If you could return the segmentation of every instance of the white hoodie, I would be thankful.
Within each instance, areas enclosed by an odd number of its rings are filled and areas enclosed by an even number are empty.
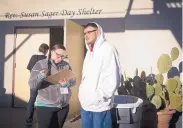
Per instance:
[[[112,108],[111,101],[117,88],[120,86],[121,74],[117,51],[116,51],[115,47],[110,44],[106,42],[102,28],[96,23],[95,23],[98,27],[100,33],[95,43],[93,48],[93,52],[90,52],[90,51],[88,46],[86,42],[87,51],[83,66],[82,78],[81,83],[79,89],[79,100],[83,109],[87,111],[100,112],[104,111],[109,110]]]

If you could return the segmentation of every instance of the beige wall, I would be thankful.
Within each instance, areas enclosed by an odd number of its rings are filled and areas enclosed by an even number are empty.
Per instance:
[[[12,54],[13,49],[14,45],[14,35],[12,34],[9,34],[5,35],[5,56],[3,57],[8,58],[10,58],[3,64],[5,64],[4,67],[5,72],[4,73],[4,86],[6,89],[6,94],[12,94],[12,79],[13,73],[12,75],[13,71],[13,56],[11,56]],[[9,57],[10,56],[12,57]]]
[[[179,70],[179,65],[182,60],[182,50],[179,44],[178,43],[170,30],[142,30],[134,31],[136,30],[133,30],[129,31],[125,31],[125,33],[117,33],[115,34],[111,33],[107,33],[106,36],[109,42],[115,45],[118,50],[123,76],[125,71],[127,75],[128,76],[133,78],[135,73],[135,69],[138,68],[139,72],[139,76],[142,71],[145,71],[148,76],[151,72],[151,66],[152,68],[152,72],[155,74],[159,73],[158,72],[157,67],[157,63],[158,59],[163,53],[168,54],[170,55],[172,47],[176,47],[180,50],[180,55],[178,59],[173,62],[173,66],[178,68]],[[167,74],[164,74],[165,80],[167,79]]]

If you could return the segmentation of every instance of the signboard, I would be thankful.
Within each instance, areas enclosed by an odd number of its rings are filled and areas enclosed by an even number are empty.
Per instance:
[[[6,0],[1,0],[0,7],[0,20],[30,20],[45,19],[43,20],[50,19],[65,19],[96,18],[106,18],[119,17],[123,17],[125,12],[128,5],[129,0],[117,0],[113,1],[109,0],[76,0],[46,0],[38,0],[40,1],[34,0],[11,0],[11,2]]]

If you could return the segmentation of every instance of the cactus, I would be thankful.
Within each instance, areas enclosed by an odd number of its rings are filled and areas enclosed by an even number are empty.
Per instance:
[[[177,59],[179,55],[179,49],[175,47],[173,49],[172,47],[171,54],[171,60],[173,61]]]
[[[157,74],[155,77],[156,80],[158,84],[162,85],[163,83],[164,78],[162,74]]]
[[[152,99],[151,98],[154,94],[155,91],[153,86],[152,86],[148,84],[146,84],[146,94],[148,99]]]
[[[171,78],[169,79],[168,79],[166,83],[166,87],[169,93],[172,92],[174,92],[177,87],[178,83],[176,80],[177,79]]]
[[[179,55],[179,51],[177,48],[173,48],[171,52],[171,59],[170,56],[167,54],[162,54],[159,58],[157,63],[157,67],[159,72],[160,73],[156,75],[155,78],[152,72],[152,66],[151,69],[151,73],[147,78],[144,70],[143,72],[142,70],[140,78],[138,75],[138,70],[136,67],[135,76],[133,79],[133,86],[131,90],[132,94],[133,95],[141,98],[148,99],[151,103],[155,105],[155,106],[158,111],[168,111],[172,109],[175,109],[180,112],[182,111],[182,84],[179,77],[177,76],[176,76],[173,78],[168,79],[165,83],[165,85],[163,85],[164,78],[163,73],[167,73],[172,67],[172,61],[176,60],[177,59]],[[146,97],[147,98],[142,97],[144,96],[144,91],[145,89]],[[145,87],[144,85],[143,83],[145,83]],[[155,82],[156,79],[156,84]]]
[[[162,105],[162,100],[160,96],[158,95],[156,95],[152,98],[151,103],[153,103],[155,105],[156,109],[159,109]]]
[[[180,112],[182,111],[182,107],[181,100],[182,100],[180,96],[174,93],[170,92],[169,92],[170,106],[171,108],[175,109]]]
[[[182,89],[181,90],[182,84],[180,80],[180,77],[176,76],[174,78],[177,82],[177,88],[175,89],[175,93],[178,95],[182,95],[181,91]]]
[[[163,92],[161,96],[161,97],[163,100],[165,104],[165,107],[168,107],[170,103],[169,99],[168,92],[165,88],[163,88]]]
[[[172,66],[172,61],[168,54],[162,54],[158,60],[157,65],[159,72],[160,73],[165,73],[169,71],[169,70]]]
[[[159,84],[154,84],[153,86],[155,89],[155,95],[160,95],[161,96],[163,91],[162,88],[163,87]]]

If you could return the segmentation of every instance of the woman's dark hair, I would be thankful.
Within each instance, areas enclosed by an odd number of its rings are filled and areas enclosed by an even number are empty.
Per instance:
[[[86,28],[90,26],[91,27],[98,29],[98,26],[94,23],[89,23],[85,25],[84,28]]]
[[[39,46],[39,52],[44,53],[42,54],[47,54],[45,53],[49,50],[49,46],[47,44],[43,43]]]
[[[66,50],[66,48],[61,44],[57,44],[53,46],[50,50],[48,58],[48,71],[47,75],[50,76],[51,74],[51,65],[52,65],[50,60],[51,56],[51,51],[53,51],[57,49],[61,49]]]

